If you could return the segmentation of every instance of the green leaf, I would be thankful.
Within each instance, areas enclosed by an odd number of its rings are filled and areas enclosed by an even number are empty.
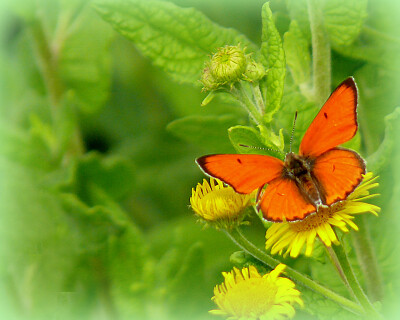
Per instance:
[[[311,58],[309,50],[309,43],[303,35],[300,29],[296,20],[292,20],[290,24],[289,31],[286,32],[284,36],[284,47],[286,59],[286,62],[288,65],[292,74],[294,81],[299,85],[307,83],[310,81],[311,71]]]
[[[367,158],[368,169],[376,174],[378,174],[386,165],[391,159],[392,154],[395,143],[395,137],[396,131],[400,126],[400,107],[397,107],[392,113],[388,115],[384,118],[385,126],[385,135],[383,140],[376,152],[371,155]]]
[[[11,124],[0,121],[0,156],[3,156],[14,163],[17,163],[22,166],[37,170],[47,170],[52,167],[49,160],[48,146],[44,144],[43,139],[38,139],[35,131],[30,135],[17,128]],[[36,128],[32,131],[38,130]]]
[[[75,194],[69,193],[59,194],[57,197],[62,205],[63,209],[67,212],[71,223],[78,235],[81,242],[79,247],[82,252],[89,253],[97,253],[104,248],[107,244],[109,237],[117,235],[123,230],[127,220],[123,221],[114,219],[114,214],[110,209],[102,205],[98,205],[91,207],[88,206],[78,198]]]
[[[266,103],[266,113],[264,117],[267,123],[271,122],[273,115],[281,108],[281,101],[283,94],[286,68],[285,63],[285,56],[280,35],[274,24],[272,13],[268,2],[264,4],[262,11],[262,20],[263,24],[262,33],[262,42],[261,47],[262,61],[268,73],[265,82],[265,86],[266,92],[264,91]]]
[[[239,125],[229,128],[228,132],[230,141],[238,153],[251,154],[261,154],[272,155],[276,156],[277,155],[266,149],[266,148],[270,147],[274,149],[279,149],[278,144],[283,142],[283,136],[281,130],[278,137],[271,131],[263,127],[260,127],[263,133],[262,135],[257,129],[252,127]]]
[[[168,124],[167,129],[176,136],[186,141],[202,146],[211,152],[216,152],[220,153],[225,151],[230,152],[232,149],[228,139],[227,132],[228,128],[229,128],[237,123],[237,118],[231,115],[215,116],[208,116],[194,115],[175,120]]]
[[[228,132],[229,134],[229,138],[232,144],[238,153],[259,154],[263,152],[262,148],[265,148],[265,146],[262,142],[262,139],[260,133],[254,127],[244,126],[239,125],[229,128]],[[239,145],[241,144],[251,147],[249,148]]]
[[[235,45],[240,43],[251,51],[255,51],[254,45],[244,36],[232,29],[224,28],[212,22],[200,12],[192,8],[181,8],[169,2],[137,0],[121,1],[107,0],[95,2],[95,8],[102,18],[109,22],[114,29],[132,41],[143,54],[151,59],[155,65],[164,69],[177,81],[198,84],[201,72],[204,68],[204,64],[210,54],[218,48],[228,44]]]
[[[87,5],[79,15],[73,26],[72,31],[68,33],[62,47],[59,63],[59,71],[62,79],[70,94],[74,96],[80,107],[84,112],[89,113],[96,112],[104,103],[108,98],[110,90],[111,78],[111,56],[108,48],[111,41],[112,32],[106,23],[102,22]],[[61,12],[59,20],[62,14],[66,15],[66,12]]]
[[[133,188],[134,182],[134,169],[129,160],[119,156],[104,157],[96,153],[88,153],[76,161],[71,171],[71,175],[68,182],[62,189],[72,191],[78,195],[80,199],[89,204],[93,203],[94,199],[92,194],[90,194],[90,188],[94,185],[103,190],[110,197],[116,200],[120,200]]]
[[[324,21],[325,27],[330,39],[332,46],[346,46],[351,44],[358,36],[361,30],[361,28],[367,16],[367,8],[368,0],[329,0],[331,1],[326,1],[323,9]]]

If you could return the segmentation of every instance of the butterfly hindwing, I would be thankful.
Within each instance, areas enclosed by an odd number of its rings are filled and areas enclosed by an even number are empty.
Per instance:
[[[362,182],[362,174],[366,173],[365,161],[355,152],[344,148],[335,148],[324,153],[315,160],[312,172],[315,177],[321,185],[325,195],[327,206],[337,201],[346,199],[349,194]]]
[[[218,154],[216,155],[208,155],[198,158],[196,161],[203,171],[207,174],[223,181],[234,188],[236,192],[243,193],[250,193],[263,186],[267,183],[281,175],[284,163],[280,159],[273,157],[264,155],[230,154]]]
[[[356,108],[357,106],[357,88],[353,78],[349,77],[338,86],[325,103],[307,130],[301,142],[299,153],[306,156],[316,157],[329,150],[351,139],[355,134],[358,129]]]
[[[284,220],[291,221],[304,219],[309,214],[316,211],[316,208],[302,196],[294,180],[283,178],[277,178],[271,182],[265,190],[261,198],[259,205],[263,213],[264,218],[271,221],[280,222]]]

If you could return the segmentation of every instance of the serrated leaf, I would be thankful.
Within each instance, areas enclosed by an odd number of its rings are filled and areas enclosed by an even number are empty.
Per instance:
[[[367,16],[367,8],[368,0],[331,0],[326,2],[323,8],[324,22],[325,28],[329,36],[332,46],[346,46],[351,44],[359,34],[362,26]]]
[[[219,47],[226,45],[236,45],[240,43],[250,51],[255,51],[254,45],[244,36],[232,29],[224,28],[212,22],[201,13],[193,8],[181,8],[169,2],[140,0],[116,1],[105,0],[95,2],[95,8],[102,18],[110,23],[114,29],[132,41],[143,54],[151,59],[155,65],[165,69],[176,81],[199,84],[200,75],[208,56]]]
[[[393,112],[385,117],[385,135],[383,140],[376,152],[371,155],[367,158],[368,169],[376,174],[378,174],[383,168],[391,159],[391,155],[395,144],[395,132],[400,126],[400,107],[397,107]]]
[[[215,116],[208,116],[194,115],[175,120],[168,124],[167,129],[176,136],[186,141],[202,146],[211,152],[217,152],[219,153],[231,150],[232,148],[229,142],[227,131],[229,128],[237,123],[237,118],[231,115]]]
[[[273,115],[281,108],[281,100],[283,95],[285,74],[286,70],[285,61],[285,56],[280,35],[277,29],[276,29],[269,3],[268,2],[263,5],[262,12],[262,21],[263,25],[262,30],[262,40],[261,49],[262,61],[268,73],[264,84],[265,86],[266,92],[264,91],[266,103],[266,112],[264,118],[267,123],[271,122]]]
[[[286,59],[286,62],[288,65],[292,74],[293,78],[297,85],[301,85],[310,81],[311,62],[311,58],[309,50],[309,43],[303,35],[300,29],[296,20],[292,20],[290,24],[289,30],[285,33],[284,38],[284,47]]]

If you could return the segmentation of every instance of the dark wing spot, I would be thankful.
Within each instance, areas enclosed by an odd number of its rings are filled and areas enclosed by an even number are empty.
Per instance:
[[[334,172],[336,168],[334,164],[333,163],[332,172]]]
[[[324,116],[327,120],[328,116],[326,112],[325,113],[324,111]]]
[[[237,157],[237,162],[240,164],[242,164],[242,161],[238,158]]]

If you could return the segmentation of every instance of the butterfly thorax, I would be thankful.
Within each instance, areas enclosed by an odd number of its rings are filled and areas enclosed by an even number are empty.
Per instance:
[[[317,207],[326,203],[325,194],[324,190],[316,178],[314,177],[313,172],[314,159],[307,157],[295,154],[291,152],[286,155],[285,160],[285,164],[282,173],[282,177],[293,180],[296,184],[301,194],[306,201],[312,204],[317,208]]]

